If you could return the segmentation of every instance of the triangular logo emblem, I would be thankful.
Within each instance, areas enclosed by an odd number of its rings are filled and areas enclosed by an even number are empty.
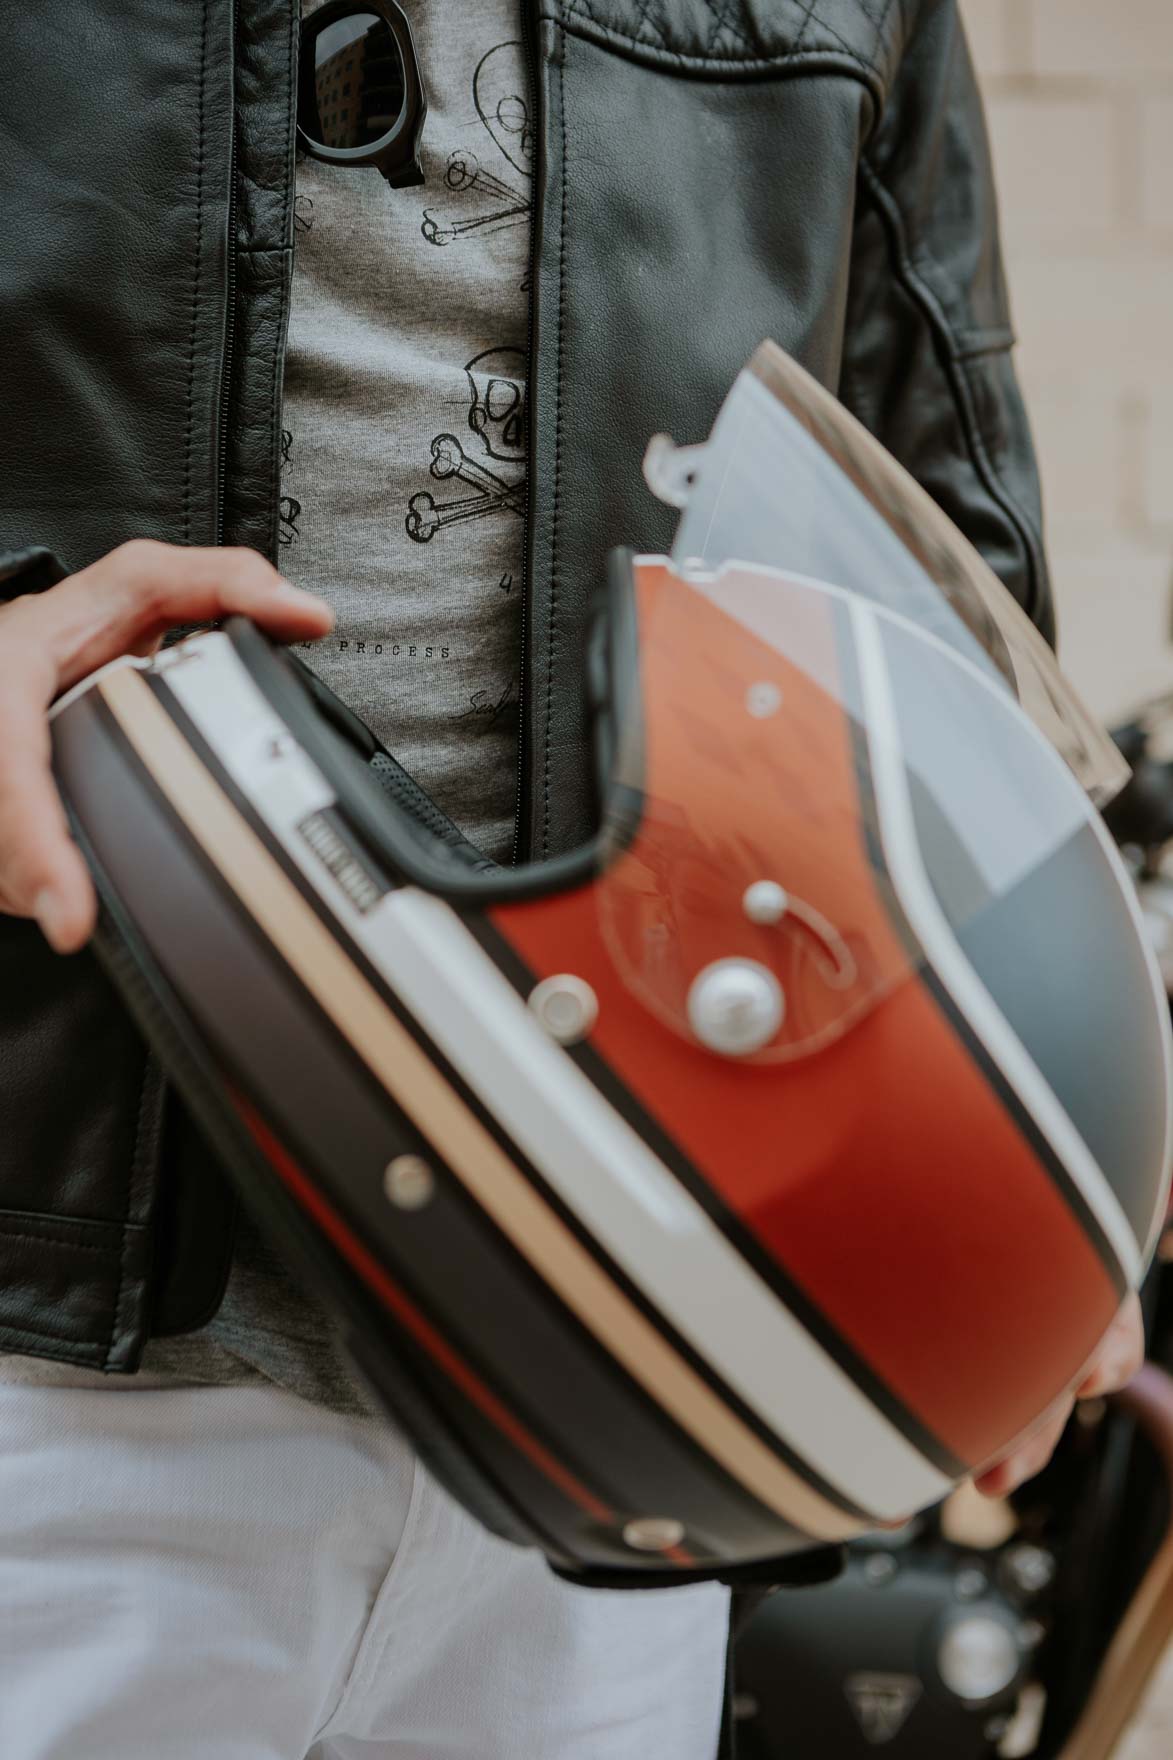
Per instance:
[[[922,1691],[922,1683],[917,1677],[903,1674],[872,1672],[851,1674],[843,1684],[846,1696],[866,1741],[872,1745],[881,1745],[893,1740],[904,1726]]]

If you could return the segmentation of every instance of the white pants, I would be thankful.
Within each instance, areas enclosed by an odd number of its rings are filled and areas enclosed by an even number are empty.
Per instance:
[[[434,1484],[398,1437],[379,1426],[338,1417],[270,1388],[89,1388],[0,1385],[0,1753],[4,1760],[652,1760],[712,1760],[717,1748],[727,1612],[724,1592],[712,1586],[630,1594],[578,1589],[556,1580],[537,1555],[492,1539]]]

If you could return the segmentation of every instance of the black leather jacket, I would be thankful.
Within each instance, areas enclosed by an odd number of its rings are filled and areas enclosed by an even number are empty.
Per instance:
[[[640,453],[653,431],[701,439],[732,376],[765,335],[792,351],[883,439],[959,523],[1044,631],[1052,626],[1030,441],[1010,362],[1011,337],[982,115],[954,0],[526,0],[519,20],[531,47],[536,153],[526,612],[520,771],[521,854],[550,855],[583,837],[588,807],[580,649],[585,611],[612,542],[664,547],[673,521],[641,488]],[[0,66],[0,409],[0,553],[45,545],[75,570],[133,534],[186,543],[245,543],[275,557],[282,364],[293,246],[296,0],[59,0],[10,14]],[[0,1346],[117,1371],[134,1370],[147,1334],[199,1325],[218,1302],[230,1251],[231,1201],[89,954],[58,960],[26,923],[0,920]],[[46,584],[44,558],[9,556],[0,594]]]

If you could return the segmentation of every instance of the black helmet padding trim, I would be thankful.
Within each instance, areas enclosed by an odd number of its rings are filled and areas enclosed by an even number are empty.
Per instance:
[[[515,868],[469,859],[471,847],[461,836],[433,835],[425,807],[421,819],[420,802],[432,803],[418,786],[407,813],[387,814],[384,796],[365,764],[355,762],[354,741],[335,709],[322,714],[324,688],[303,665],[260,633],[247,619],[234,617],[225,624],[226,633],[252,677],[294,735],[310,752],[339,797],[344,799],[357,832],[396,875],[448,900],[479,904],[540,898],[587,882],[637,829],[640,804],[638,788],[612,789],[605,774],[598,779],[612,810],[607,830],[577,850]],[[600,599],[589,649],[589,691],[597,766],[607,767],[621,742],[629,765],[638,746],[641,709],[630,551],[616,551],[610,560],[607,594]],[[372,756],[375,777],[387,755],[380,746]],[[339,703],[344,717],[358,721]]]

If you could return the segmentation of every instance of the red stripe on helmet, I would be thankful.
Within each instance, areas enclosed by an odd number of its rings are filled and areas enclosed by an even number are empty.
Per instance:
[[[1118,1292],[1091,1238],[959,1031],[932,995],[891,917],[868,850],[848,714],[835,687],[838,659],[830,607],[820,630],[809,596],[796,601],[804,664],[794,665],[699,592],[672,578],[670,611],[656,611],[666,581],[661,566],[637,569],[645,723],[644,818],[631,844],[595,884],[538,902],[494,908],[493,924],[536,978],[570,970],[591,984],[601,1005],[589,1045],[723,1203],[902,1406],[960,1460],[977,1467],[1033,1421],[1089,1357],[1119,1304]],[[688,1038],[684,1004],[690,978],[710,960],[735,954],[773,965],[792,1004],[780,1035],[791,1061],[757,1062],[716,1056]],[[857,995],[835,993],[803,967],[802,931],[785,943],[777,928],[751,923],[740,908],[745,886],[768,877],[810,902],[845,935],[859,967]],[[782,707],[771,726],[746,716],[746,687],[759,681],[776,687]],[[830,1009],[859,1003],[838,1025]]]
[[[231,1098],[245,1126],[271,1166],[325,1236],[387,1308],[473,1405],[564,1495],[594,1521],[614,1526],[616,1514],[560,1463],[504,1405],[391,1278],[365,1246],[358,1239],[243,1096],[233,1092]]]

